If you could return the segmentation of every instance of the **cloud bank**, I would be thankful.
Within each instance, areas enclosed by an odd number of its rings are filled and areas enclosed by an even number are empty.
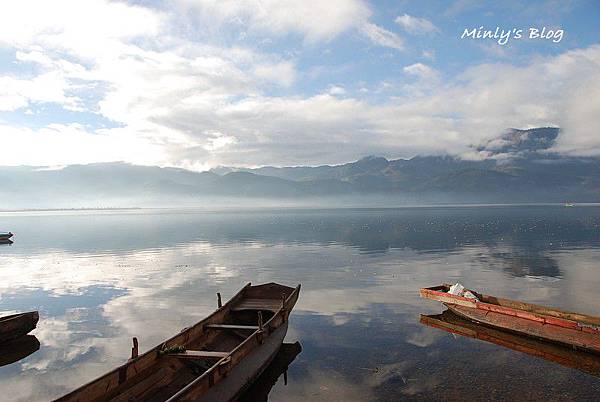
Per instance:
[[[60,165],[120,160],[145,165],[177,166],[201,171],[219,164],[254,166],[340,163],[374,153],[391,158],[446,153],[477,159],[471,147],[499,134],[508,127],[562,126],[555,151],[576,155],[600,155],[600,113],[600,45],[594,45],[547,57],[537,56],[521,64],[484,62],[463,68],[459,74],[448,75],[426,61],[408,62],[388,79],[356,88],[335,81],[304,86],[312,77],[302,55],[337,45],[352,37],[363,47],[402,54],[412,43],[374,21],[371,6],[359,0],[338,0],[330,2],[232,1],[178,0],[157,8],[112,1],[94,0],[85,3],[66,1],[44,3],[24,1],[3,6],[0,15],[0,48],[12,57],[11,65],[0,72],[0,159],[4,165]],[[394,20],[409,33],[433,33],[439,29],[428,20],[404,14]]]

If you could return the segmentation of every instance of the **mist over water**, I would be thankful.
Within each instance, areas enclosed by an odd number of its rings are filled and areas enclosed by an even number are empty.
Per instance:
[[[143,352],[215,310],[217,290],[227,299],[248,282],[303,283],[300,298],[291,317],[287,342],[301,341],[302,351],[289,368],[287,387],[280,379],[271,392],[270,400],[423,400],[459,398],[468,395],[471,400],[504,399],[592,400],[600,391],[600,379],[578,371],[477,340],[459,337],[419,324],[420,314],[435,314],[443,310],[439,304],[418,298],[419,287],[459,281],[466,286],[486,293],[600,316],[597,290],[600,285],[600,206],[566,208],[557,206],[308,210],[281,209],[245,211],[151,210],[0,213],[0,229],[15,232],[14,245],[0,245],[0,313],[40,309],[40,321],[34,333],[41,343],[39,350],[21,361],[0,368],[0,388],[8,400],[31,401],[55,398],[126,361],[130,352],[132,336],[137,336]]]

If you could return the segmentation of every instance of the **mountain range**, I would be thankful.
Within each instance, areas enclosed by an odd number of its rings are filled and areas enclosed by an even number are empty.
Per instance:
[[[101,163],[69,166],[59,169],[25,166],[0,168],[0,195],[4,201],[0,209],[82,207],[216,205],[220,203],[245,203],[251,200],[268,200],[284,204],[352,204],[369,205],[413,203],[497,203],[546,202],[600,202],[600,158],[580,158],[566,157],[550,151],[560,132],[558,128],[545,127],[525,130],[511,129],[501,136],[473,148],[485,157],[480,160],[466,160],[451,156],[419,156],[408,159],[389,160],[383,157],[369,156],[354,162],[339,165],[245,168],[219,167],[206,172],[195,172],[182,169],[139,166],[122,163]]]

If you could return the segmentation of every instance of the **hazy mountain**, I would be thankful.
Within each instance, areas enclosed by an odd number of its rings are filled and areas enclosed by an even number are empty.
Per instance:
[[[182,169],[136,166],[123,163],[110,163],[69,166],[58,170],[36,167],[0,167],[0,195],[4,201],[0,209],[31,207],[84,207],[200,205],[217,206],[227,200],[245,203],[250,200],[272,200],[289,203],[304,203],[313,202],[367,204],[414,202],[430,203],[463,202],[600,202],[600,158],[568,158],[549,152],[560,131],[556,128],[540,128],[527,130],[510,130],[501,137],[473,147],[488,159],[469,161],[449,156],[426,156],[394,160],[370,156],[355,162],[332,166],[302,167],[263,167],[256,169],[242,169],[223,167],[200,173]]]

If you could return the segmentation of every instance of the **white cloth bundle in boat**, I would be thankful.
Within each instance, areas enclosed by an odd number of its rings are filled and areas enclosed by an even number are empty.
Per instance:
[[[451,286],[448,292],[449,293],[455,295],[464,297],[476,300],[479,300],[472,292],[464,288],[464,286],[458,282],[457,283]]]

